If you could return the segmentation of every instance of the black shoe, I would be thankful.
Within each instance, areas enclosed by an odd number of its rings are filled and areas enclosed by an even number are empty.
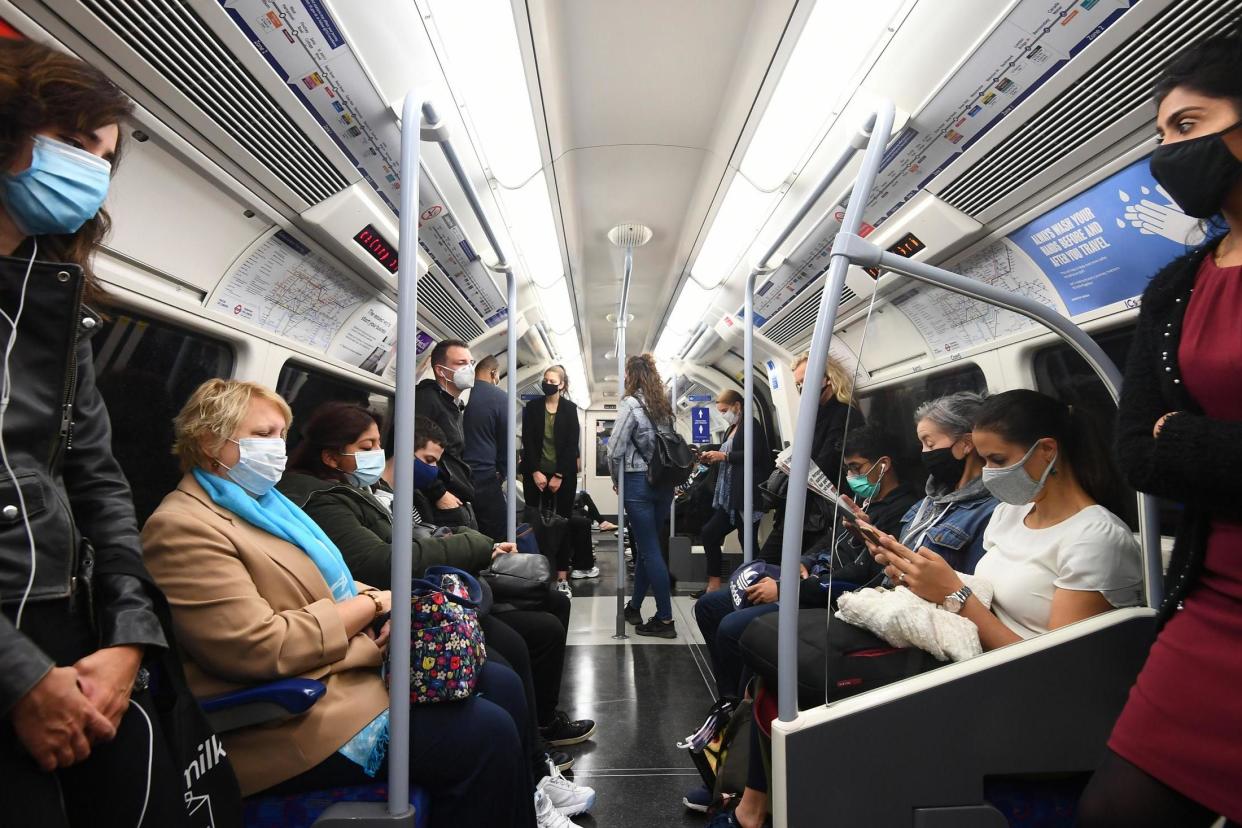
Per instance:
[[[663,622],[654,617],[644,624],[637,626],[635,631],[638,635],[671,639],[678,638],[674,621]]]
[[[640,610],[627,603],[624,609],[624,619],[627,623],[638,626],[644,623]]]
[[[594,721],[587,719],[571,721],[565,712],[558,710],[551,723],[540,728],[541,735],[548,744],[554,747],[562,747],[581,743],[591,738],[597,728]]]
[[[706,588],[704,588],[691,593],[690,597],[696,601],[704,596],[708,591]]]
[[[546,766],[549,762],[557,767],[557,769],[563,772],[568,771],[574,763],[574,758],[564,751],[553,750],[549,750],[536,760],[535,764],[538,769],[540,774],[546,774]]]

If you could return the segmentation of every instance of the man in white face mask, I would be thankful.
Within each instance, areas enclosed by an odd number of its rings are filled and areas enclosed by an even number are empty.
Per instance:
[[[463,460],[464,443],[462,407],[460,398],[464,392],[474,386],[476,377],[474,360],[468,345],[461,340],[445,340],[436,344],[431,353],[432,378],[425,379],[417,386],[415,406],[417,413],[435,422],[445,433],[444,453],[450,481],[446,486],[443,479],[427,492],[438,510],[454,510],[474,499],[469,469]],[[453,523],[447,519],[438,522]]]

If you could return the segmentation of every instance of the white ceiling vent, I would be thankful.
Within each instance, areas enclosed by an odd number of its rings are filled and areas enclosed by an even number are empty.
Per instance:
[[[459,339],[468,342],[479,336],[485,331],[471,316],[464,311],[459,303],[453,299],[448,290],[434,277],[429,274],[418,280],[418,294],[419,304],[426,308],[447,332]]]
[[[232,138],[308,204],[315,204],[346,188],[349,182],[342,176],[191,8],[190,4],[173,0],[82,0],[82,5],[89,9],[101,22]]]
[[[1061,95],[973,164],[971,168],[943,190],[939,197],[969,216],[977,216],[1025,183],[1088,143],[1121,118],[1150,102],[1155,77],[1167,62],[1181,50],[1204,37],[1227,28],[1237,8],[1237,0],[1176,0]]]
[[[820,286],[778,321],[763,329],[765,336],[776,344],[783,345],[795,340],[813,326],[818,310],[824,287]],[[847,286],[843,286],[843,291],[838,307],[842,307],[857,297],[854,291]]]

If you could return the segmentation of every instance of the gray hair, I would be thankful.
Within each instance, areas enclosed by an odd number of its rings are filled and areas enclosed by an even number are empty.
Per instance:
[[[954,438],[959,438],[972,431],[975,419],[984,401],[984,395],[970,391],[959,391],[924,403],[915,410],[914,420],[916,425],[926,418]]]

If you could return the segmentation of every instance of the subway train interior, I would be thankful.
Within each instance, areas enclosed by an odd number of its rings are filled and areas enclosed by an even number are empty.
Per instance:
[[[290,463],[317,412],[341,402],[373,412],[379,437],[353,455],[389,449],[392,601],[392,650],[421,635],[402,582],[432,577],[408,552],[425,524],[466,525],[545,556],[542,590],[569,598],[554,724],[538,721],[552,765],[531,775],[537,815],[514,814],[512,825],[993,827],[1073,825],[1154,638],[1183,503],[1162,488],[1144,494],[1110,464],[1120,497],[1108,514],[1131,595],[1079,614],[996,636],[962,621],[988,579],[971,574],[929,599],[907,584],[907,562],[849,510],[882,499],[899,476],[913,503],[934,501],[933,402],[972,400],[993,415],[1022,388],[1097,423],[1102,452],[1113,459],[1121,380],[1149,283],[1164,266],[1228,228],[1192,214],[1150,161],[1172,126],[1157,121],[1156,81],[1173,58],[1238,24],[1235,0],[187,0],[0,0],[3,38],[41,43],[93,66],[131,100],[106,197],[112,227],[90,259],[100,291],[89,326],[94,375],[156,585],[166,591],[187,675],[200,703],[221,701],[195,684],[204,655],[176,574],[152,549],[187,466],[170,452],[196,390],[212,378],[255,382],[287,401]],[[246,795],[234,811],[193,788],[220,755],[173,769],[190,825],[503,825],[451,814],[400,752],[417,752],[424,709],[466,703],[433,699],[385,722],[388,776],[310,796],[245,776],[304,747],[270,737],[257,761],[239,759],[263,733],[289,733],[314,712],[324,670],[274,674],[208,715]],[[503,392],[476,503],[448,494],[459,520],[411,513],[419,472],[478,446],[470,409],[486,383]],[[863,597],[910,595],[941,651],[872,628],[880,647],[832,650],[848,610],[863,612]],[[984,488],[1008,504],[990,473],[1024,463],[1031,489],[1077,484],[1036,451],[1046,438],[1002,462],[975,439]],[[713,594],[726,614],[765,605],[774,610],[721,644],[726,621],[705,618]],[[902,652],[932,661],[883,680],[853,674]],[[843,402],[835,453],[818,450],[824,405]],[[974,538],[933,519],[918,537],[946,539],[949,560]],[[1186,790],[1221,826],[1239,801]],[[838,546],[844,538],[875,577],[850,584]],[[827,594],[832,610],[798,607],[806,578]],[[262,696],[275,679],[303,681],[297,701]],[[462,421],[465,431],[426,439],[421,419]],[[386,654],[392,688],[419,666]],[[721,676],[723,658],[746,679],[739,690]],[[1237,748],[1217,773],[1238,783]],[[966,461],[947,450],[954,486]],[[972,528],[993,551],[1000,530]],[[114,824],[155,824],[137,813]]]

